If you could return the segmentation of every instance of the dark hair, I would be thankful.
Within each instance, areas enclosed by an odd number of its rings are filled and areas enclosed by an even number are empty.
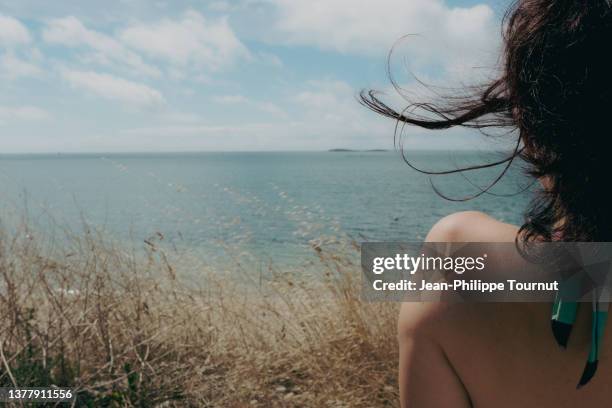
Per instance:
[[[502,70],[498,78],[483,86],[466,88],[462,96],[453,95],[440,103],[415,102],[402,111],[395,110],[381,100],[375,91],[361,91],[361,102],[374,111],[403,123],[429,129],[445,129],[456,126],[480,129],[499,128],[519,131],[516,146],[510,155],[497,162],[432,174],[460,172],[495,166],[503,166],[502,172],[494,182],[478,194],[487,192],[506,171],[515,158],[519,157],[527,163],[529,174],[544,181],[546,186],[533,200],[519,234],[523,240],[612,241],[612,206],[608,208],[609,166],[612,162],[611,152],[612,136],[608,127],[612,122],[612,59],[608,52],[612,47],[612,9],[609,0],[518,0],[506,13],[503,23],[504,50],[502,57]]]

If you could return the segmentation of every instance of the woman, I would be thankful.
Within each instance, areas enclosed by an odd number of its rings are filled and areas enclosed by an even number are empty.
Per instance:
[[[480,89],[470,88],[463,97],[454,96],[440,103],[416,103],[399,113],[380,100],[373,91],[362,95],[363,102],[374,111],[404,123],[429,129],[444,129],[461,126],[480,129],[494,127],[518,130],[515,151],[504,160],[457,171],[499,166],[501,175],[518,156],[530,165],[530,174],[541,182],[543,189],[533,201],[521,227],[507,225],[480,213],[470,212],[453,214],[438,222],[426,237],[430,241],[486,242],[503,241],[612,241],[612,212],[608,207],[610,149],[612,138],[608,129],[612,110],[612,5],[609,0],[520,0],[507,13],[504,23],[503,69],[498,78]],[[399,378],[402,407],[589,407],[612,406],[612,339],[602,329],[606,312],[582,303],[575,316],[564,322],[554,320],[551,330],[551,304],[477,304],[407,303],[402,306],[399,320],[400,368]]]

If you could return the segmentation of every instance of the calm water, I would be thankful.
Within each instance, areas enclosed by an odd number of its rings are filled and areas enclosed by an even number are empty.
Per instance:
[[[164,234],[164,242],[190,248],[208,256],[220,255],[220,249],[229,245],[242,248],[263,257],[288,261],[297,259],[308,251],[308,241],[319,238],[332,239],[346,234],[358,240],[421,240],[433,223],[446,214],[465,209],[481,210],[508,222],[519,222],[528,198],[527,193],[506,197],[487,195],[465,203],[445,201],[433,192],[429,178],[408,168],[396,152],[311,152],[307,153],[204,153],[192,154],[46,155],[0,156],[1,213],[5,225],[12,225],[28,208],[28,219],[44,230],[52,224],[80,228],[85,220],[120,241],[140,241],[158,232]],[[411,157],[417,165],[438,170],[495,159],[490,153],[418,152]],[[473,185],[486,185],[500,169],[469,174],[470,182],[461,176],[439,176],[432,181],[446,194],[455,197],[467,196],[477,191]],[[526,183],[517,167],[493,191],[498,194],[518,192]]]

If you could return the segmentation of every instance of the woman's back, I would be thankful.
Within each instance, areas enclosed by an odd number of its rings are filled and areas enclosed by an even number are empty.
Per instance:
[[[577,389],[576,385],[584,368],[591,342],[591,304],[582,304],[566,350],[559,347],[552,334],[550,321],[552,305],[547,303],[405,303],[402,307],[399,324],[400,352],[400,385],[404,407],[459,407],[464,406],[487,407],[595,407],[612,405],[612,388],[609,383],[612,376],[612,338],[605,336],[601,351],[601,363],[596,376],[584,387]],[[471,242],[514,241],[518,228],[501,223],[481,213],[456,213],[440,221],[429,234],[428,240],[442,242]]]

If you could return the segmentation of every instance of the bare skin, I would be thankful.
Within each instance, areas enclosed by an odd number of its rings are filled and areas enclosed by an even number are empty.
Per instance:
[[[427,303],[403,303],[398,323],[400,351],[399,374],[401,404],[403,408],[470,407],[606,407],[612,405],[612,364],[609,360],[612,356],[612,339],[606,333],[602,347],[598,372],[588,385],[578,390],[576,386],[585,364],[590,343],[590,304],[580,307],[579,314],[566,350],[559,348],[552,335],[550,323],[551,305],[543,303],[469,304]],[[431,242],[514,242],[518,227],[499,222],[484,214],[475,212],[461,212],[444,218],[433,227],[426,239]]]

